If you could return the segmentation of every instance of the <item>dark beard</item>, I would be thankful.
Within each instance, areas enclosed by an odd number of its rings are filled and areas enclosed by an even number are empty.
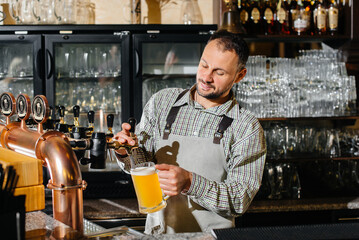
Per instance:
[[[199,96],[203,97],[207,99],[215,99],[220,97],[229,89],[225,89],[224,91],[217,93],[214,92],[207,95],[202,94],[199,90],[198,88],[198,84],[196,84],[196,90]]]

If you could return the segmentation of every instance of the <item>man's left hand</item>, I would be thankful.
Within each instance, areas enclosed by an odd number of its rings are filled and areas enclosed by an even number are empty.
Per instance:
[[[174,196],[179,194],[184,191],[187,191],[190,187],[192,180],[192,173],[184,169],[177,166],[165,164],[159,164],[155,166],[158,171],[159,169],[158,175],[161,189],[162,189],[164,194],[168,196]]]

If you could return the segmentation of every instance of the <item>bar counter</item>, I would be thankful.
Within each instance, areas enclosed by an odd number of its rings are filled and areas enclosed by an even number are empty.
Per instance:
[[[214,237],[209,233],[189,233],[173,234],[151,235],[147,235],[134,231],[120,231],[127,228],[121,227],[113,230],[108,234],[106,236],[106,230],[84,219],[84,236],[81,236],[79,233],[68,226],[56,220],[42,211],[35,211],[33,212],[26,213],[25,232],[25,239],[30,240],[40,239],[42,240],[67,239],[71,240],[90,239],[113,239],[130,240],[134,239],[157,240],[175,240],[179,239],[188,240],[214,240]],[[103,232],[105,233],[103,235],[97,236],[97,234]],[[110,235],[116,233],[118,235]]]
[[[113,199],[108,199],[103,198],[99,199],[84,199],[84,233],[89,234],[106,229],[97,225],[95,221],[125,219],[129,218],[136,219],[142,219],[143,223],[146,215],[139,213],[137,200],[133,198]],[[284,212],[307,211],[336,210],[354,210],[359,209],[359,198],[333,198],[311,199],[285,200],[268,200],[254,201],[246,213],[267,213]],[[56,236],[58,229],[65,226],[67,233],[70,237],[77,236],[72,239],[78,239],[78,235],[70,228],[59,222],[51,217],[51,213],[52,209],[51,200],[46,200],[46,207],[43,211],[31,212],[26,214],[26,239],[40,239],[33,236]],[[153,236],[149,235],[125,236],[121,236],[121,239],[184,239],[211,240],[216,239],[209,233],[184,233],[171,235],[166,234]],[[40,238],[44,240],[49,238]]]

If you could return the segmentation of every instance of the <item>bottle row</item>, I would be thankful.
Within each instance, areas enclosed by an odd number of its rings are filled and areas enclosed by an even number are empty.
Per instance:
[[[227,8],[237,11],[239,11],[240,21],[245,30],[249,34],[264,34],[266,35],[279,34],[290,35],[288,34],[301,35],[333,35],[344,34],[344,29],[345,22],[344,13],[344,9],[349,6],[348,0],[240,0],[233,2],[233,0],[227,1]]]

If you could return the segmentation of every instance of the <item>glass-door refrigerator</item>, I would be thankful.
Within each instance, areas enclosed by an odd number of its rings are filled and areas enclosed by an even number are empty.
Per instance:
[[[28,94],[31,99],[35,96],[33,95],[44,94],[45,90],[42,78],[41,60],[42,53],[41,46],[41,35],[13,34],[0,34],[0,95],[4,92],[9,92],[13,94],[15,98],[22,93]]]
[[[114,120],[113,131],[119,131],[122,121],[129,118],[130,114],[129,84],[130,74],[129,60],[130,54],[130,36],[128,31],[123,31],[116,34],[54,34],[44,35],[45,41],[45,59],[46,95],[51,106],[55,107],[61,105],[65,107],[65,120],[71,124],[73,117],[73,106],[78,105],[80,108],[80,126],[87,126],[88,123],[87,114],[90,110],[95,112],[94,131],[105,132],[107,128],[106,117],[109,114],[114,114]]]
[[[195,83],[197,67],[204,48],[210,36],[216,29],[216,25],[203,25],[199,28],[198,26],[187,26],[184,28],[176,29],[176,26],[171,26],[171,32],[166,32],[166,29],[154,30],[139,34],[132,34],[134,52],[133,65],[134,81],[133,93],[134,115],[136,119],[140,120],[143,108],[152,95],[162,89],[174,87],[183,88],[189,88]]]
[[[129,92],[130,66],[130,33],[125,31],[114,34],[97,32],[94,29],[93,34],[50,34],[44,35],[45,49],[45,59],[46,95],[50,105],[56,108],[61,105],[65,107],[65,123],[74,124],[73,107],[77,104],[80,108],[79,123],[80,127],[88,127],[88,119],[87,115],[89,111],[95,111],[94,132],[108,133],[107,122],[107,115],[114,114],[113,133],[120,131],[122,122],[130,117],[130,96]],[[89,165],[80,165],[82,177],[89,184],[84,192],[84,198],[115,197],[134,196],[130,176],[121,171],[111,151],[107,151],[106,169],[93,169]]]

